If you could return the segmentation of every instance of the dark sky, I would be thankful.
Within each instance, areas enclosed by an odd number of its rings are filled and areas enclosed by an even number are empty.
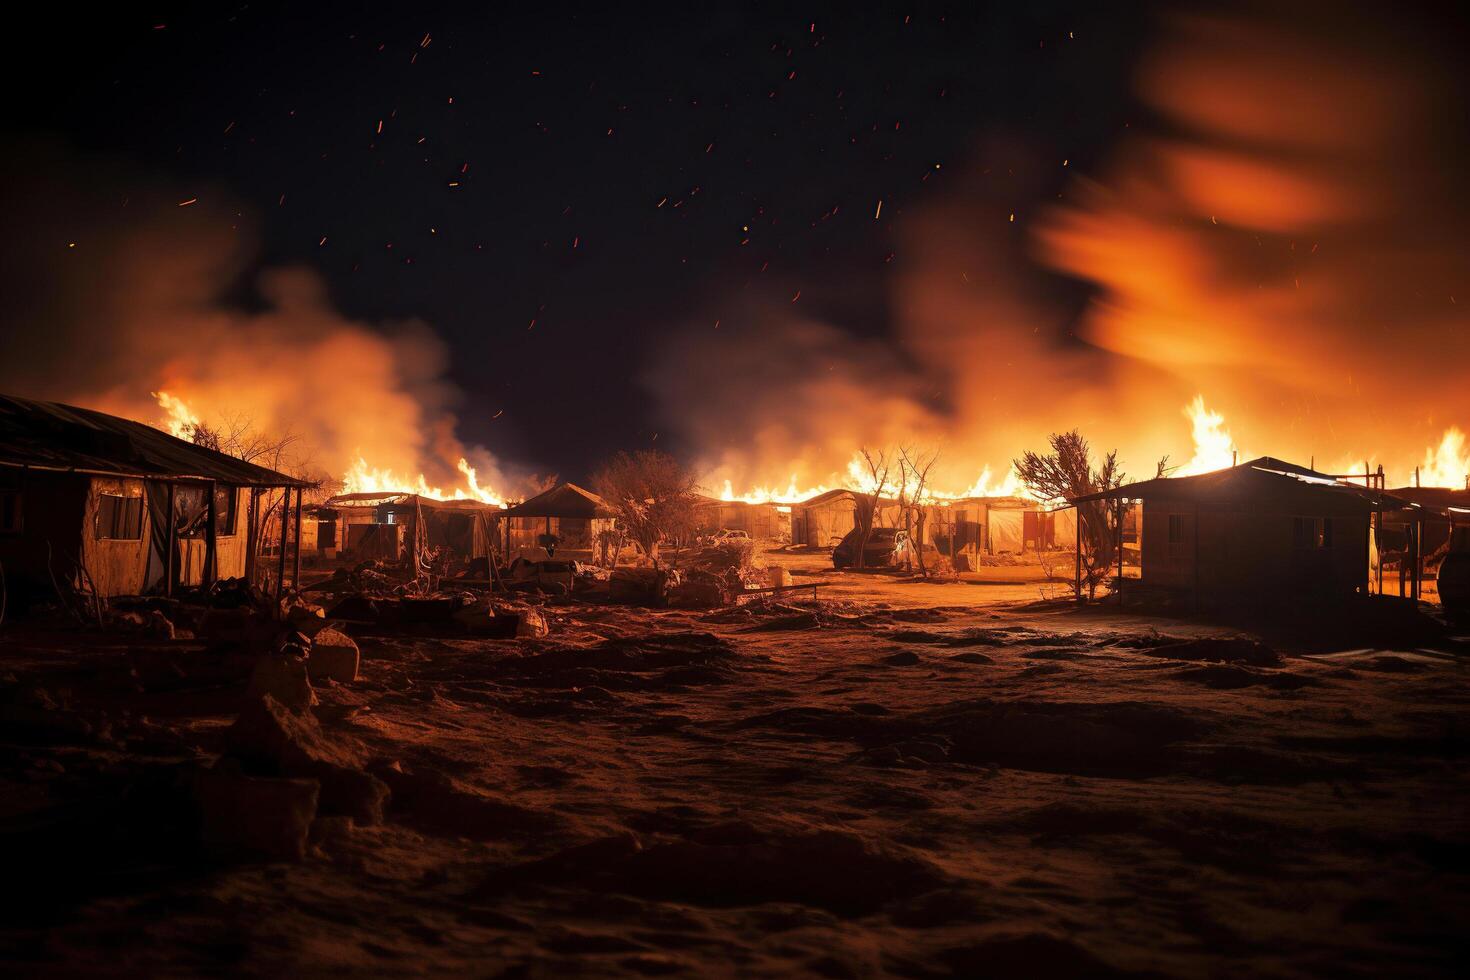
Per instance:
[[[56,137],[82,153],[112,153],[183,187],[220,188],[259,213],[263,265],[306,264],[322,272],[340,310],[368,321],[419,316],[450,344],[463,438],[569,473],[617,448],[647,445],[663,423],[638,374],[672,331],[709,328],[742,291],[799,296],[806,313],[871,336],[886,333],[885,287],[906,258],[891,219],[935,198],[990,134],[1006,134],[1082,170],[1102,157],[1139,110],[1128,95],[1132,68],[1152,24],[1142,5],[1013,2],[1002,4],[685,5],[620,12],[618,5],[314,4],[186,5],[100,14],[60,4],[13,24],[5,123],[11,135]],[[1054,197],[1068,174],[1054,165],[1029,193]]]

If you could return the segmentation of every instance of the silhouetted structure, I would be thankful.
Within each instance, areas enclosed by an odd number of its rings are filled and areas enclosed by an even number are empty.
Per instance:
[[[1142,502],[1140,585],[1188,593],[1197,605],[1270,604],[1308,599],[1329,600],[1369,594],[1374,545],[1370,530],[1386,511],[1405,509],[1413,517],[1417,512],[1409,502],[1381,490],[1343,482],[1331,476],[1268,456],[1225,469],[1191,477],[1153,479],[1074,499],[1072,504],[1096,500]]]
[[[299,540],[300,500],[305,481],[184,441],[145,424],[63,404],[0,396],[0,560],[11,595],[54,593],[63,588],[107,596],[172,591],[178,585],[208,585],[221,578],[255,575],[265,525],[296,527]],[[277,550],[276,582],[285,580],[287,548]],[[291,568],[298,571],[299,553]]]
[[[553,535],[559,542],[558,546],[572,552],[593,551],[599,532],[613,529],[614,512],[596,493],[572,483],[564,482],[503,512],[506,559],[511,560],[519,556],[534,558],[546,558],[545,547],[540,543],[543,535]]]

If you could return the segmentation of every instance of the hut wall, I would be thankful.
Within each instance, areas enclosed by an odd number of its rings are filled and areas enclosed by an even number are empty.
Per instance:
[[[81,549],[82,559],[97,594],[104,596],[139,594],[146,589],[151,527],[148,508],[144,500],[144,482],[139,480],[105,478],[100,477],[89,480],[81,524]],[[100,526],[109,497],[121,498],[139,509],[135,537],[106,537],[111,531]],[[57,580],[67,579],[58,562],[56,569]]]
[[[21,471],[8,468],[0,471],[6,478],[5,487],[19,495],[19,529],[0,534],[0,562],[4,565],[7,587],[13,597],[54,595],[51,568],[55,569],[58,582],[66,579],[71,564],[84,552],[84,533],[91,535],[91,525],[86,523],[91,486],[91,478],[73,474]]]
[[[1193,502],[1153,501],[1144,503],[1142,532],[1143,580],[1172,588],[1199,589],[1201,601],[1208,603],[1215,597],[1244,593],[1277,595],[1344,594],[1366,589],[1368,576],[1368,517],[1348,502],[1283,500],[1262,504],[1203,502],[1197,508]],[[1196,564],[1196,524],[1198,528],[1198,556]],[[1317,542],[1318,533],[1326,539],[1320,546]]]

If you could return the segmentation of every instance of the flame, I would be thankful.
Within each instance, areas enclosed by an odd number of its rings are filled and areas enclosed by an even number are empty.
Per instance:
[[[361,454],[342,479],[344,493],[411,493],[437,500],[476,500],[499,507],[505,507],[505,500],[493,490],[479,485],[476,470],[465,458],[458,459],[457,468],[466,478],[466,487],[454,487],[449,491],[429,484],[421,472],[414,479],[389,469],[372,467]]]
[[[1216,471],[1234,465],[1236,458],[1233,439],[1229,431],[1223,428],[1225,420],[1223,415],[1207,408],[1202,395],[1198,395],[1183,411],[1191,421],[1195,455],[1189,461],[1171,475],[1182,477]]]
[[[836,489],[844,489],[863,494],[871,494],[876,487],[876,482],[860,451],[849,460],[844,481],[836,485],[822,484],[802,487],[794,473],[784,489],[778,486],[758,486],[737,494],[730,479],[724,479],[720,499],[729,502],[790,504],[804,501]],[[993,470],[985,465],[974,483],[963,489],[945,489],[925,488],[925,496],[942,501],[984,497],[1027,497],[1031,496],[1012,467],[999,482],[993,482]],[[884,495],[896,494],[898,489],[891,475],[884,485]]]
[[[167,413],[160,426],[177,438],[189,439],[194,429],[202,423],[200,417],[192,411],[183,399],[166,391],[151,392],[158,404]]]
[[[1439,444],[1427,449],[1418,473],[1419,485],[1431,487],[1470,488],[1470,450],[1466,447],[1467,438],[1465,433],[1457,427],[1452,426],[1445,431]]]

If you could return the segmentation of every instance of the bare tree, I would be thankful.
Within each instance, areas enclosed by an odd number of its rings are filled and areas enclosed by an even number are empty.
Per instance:
[[[895,455],[891,450],[881,448],[874,451],[862,446],[860,452],[870,477],[869,492],[855,494],[855,521],[859,534],[857,551],[854,561],[854,567],[863,569],[866,551],[875,522],[880,512],[883,493],[889,483]]]
[[[593,477],[593,488],[614,511],[619,525],[647,556],[657,564],[659,560],[659,545],[662,540],[688,534],[693,528],[697,486],[696,479],[691,471],[669,455],[654,450],[645,450],[632,453],[620,452],[605,464]]]
[[[928,515],[928,508],[932,503],[932,492],[929,486],[929,475],[940,454],[939,450],[922,450],[903,446],[900,450],[900,466],[904,475],[902,481],[904,489],[900,495],[900,505],[904,515],[905,527],[910,543],[916,554],[920,573],[927,578],[928,570],[925,561],[923,546]]]
[[[1046,501],[1074,500],[1079,497],[1120,487],[1125,478],[1118,466],[1116,450],[1108,453],[1098,468],[1093,467],[1088,443],[1077,430],[1050,436],[1051,452],[1044,455],[1028,452],[1014,462],[1017,473],[1035,497]],[[1105,579],[1114,561],[1119,519],[1118,509],[1104,499],[1077,503],[1077,532],[1082,564],[1081,588],[1087,589],[1088,598],[1095,598],[1097,588]]]

